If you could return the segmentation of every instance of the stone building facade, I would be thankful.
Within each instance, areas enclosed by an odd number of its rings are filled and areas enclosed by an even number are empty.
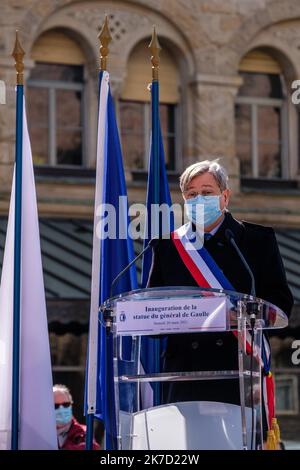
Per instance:
[[[154,23],[163,49],[161,57],[161,112],[173,203],[182,201],[177,182],[179,173],[189,164],[205,158],[221,157],[230,174],[232,191],[231,209],[236,217],[273,226],[276,230],[296,300],[300,302],[299,262],[300,258],[300,131],[299,110],[292,100],[294,80],[300,79],[300,4],[298,0],[63,0],[2,0],[0,22],[0,80],[6,84],[6,105],[0,104],[0,214],[4,220],[7,215],[14,159],[15,126],[15,69],[11,54],[17,28],[25,53],[27,107],[36,173],[39,214],[44,224],[44,244],[48,243],[54,233],[66,238],[66,228],[74,230],[72,241],[88,249],[90,224],[93,216],[97,120],[97,73],[99,52],[98,33],[107,13],[112,33],[108,65],[121,134],[130,202],[143,202],[145,198],[145,177],[149,120],[147,85],[151,80],[150,54],[147,47]],[[277,354],[278,383],[288,402],[282,405],[282,420],[287,437],[300,440],[299,415],[299,368],[291,365],[292,340],[300,336],[296,305],[288,336],[274,338],[274,350]],[[53,328],[53,357],[63,356],[62,351],[69,341],[68,319],[61,322],[59,316],[59,299],[68,299],[62,312],[75,311],[79,315],[70,322],[84,324],[88,308],[87,291],[80,295],[68,280],[66,291],[60,286],[55,291],[53,278],[48,298]],[[46,271],[50,283],[56,256],[54,252],[45,259]],[[61,379],[71,366],[67,360],[56,369]],[[84,362],[81,358],[76,367],[81,375]],[[61,238],[54,243],[59,251],[64,242]],[[71,277],[69,265],[61,277]],[[74,326],[73,336],[83,331]],[[84,232],[83,242],[78,236]]]

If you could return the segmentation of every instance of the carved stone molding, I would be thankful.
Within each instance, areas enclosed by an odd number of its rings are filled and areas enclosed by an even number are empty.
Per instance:
[[[91,30],[91,32],[96,38],[105,20],[105,12],[111,12],[108,14],[109,26],[112,37],[112,41],[110,44],[111,53],[125,49],[130,37],[137,35],[137,31],[149,31],[149,37],[151,33],[153,22],[149,16],[145,16],[132,11],[118,8],[114,5],[108,3],[105,9],[105,4],[101,5],[101,13],[99,7],[84,4],[82,7],[70,8],[66,11],[66,16],[87,27]]]

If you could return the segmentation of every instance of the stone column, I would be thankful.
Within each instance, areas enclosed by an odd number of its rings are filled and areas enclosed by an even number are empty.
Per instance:
[[[238,76],[227,76],[207,75],[201,74],[196,77],[196,79],[192,85],[194,98],[193,105],[194,141],[194,146],[195,156],[194,161],[209,158],[224,157],[221,161],[227,169],[230,176],[231,187],[235,192],[239,192],[240,185],[239,178],[239,163],[235,151],[235,117],[234,108],[235,100],[238,90],[242,83],[242,79]]]

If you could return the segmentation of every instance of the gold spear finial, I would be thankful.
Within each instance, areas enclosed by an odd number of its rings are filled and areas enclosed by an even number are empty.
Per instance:
[[[161,49],[156,32],[155,25],[153,28],[153,32],[151,41],[148,47],[149,47],[150,50],[152,55],[151,57],[152,69],[152,76],[153,80],[157,80],[158,82],[159,76],[159,67],[160,61],[159,54],[161,50]]]
[[[23,85],[23,75],[24,67],[23,60],[25,53],[19,41],[18,34],[18,29],[16,32],[16,38],[13,52],[12,53],[13,58],[14,56],[15,62],[15,66],[17,74],[17,84],[19,85]]]
[[[107,69],[107,58],[109,51],[108,46],[112,39],[109,28],[108,23],[108,18],[106,14],[105,19],[105,21],[100,32],[98,36],[100,43],[100,70],[103,70],[102,71]]]

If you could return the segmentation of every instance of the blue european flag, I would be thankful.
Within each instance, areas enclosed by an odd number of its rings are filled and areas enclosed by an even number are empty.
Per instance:
[[[150,153],[148,175],[147,198],[146,202],[147,210],[147,215],[144,246],[145,247],[151,238],[164,235],[164,231],[162,225],[163,220],[159,213],[159,206],[165,204],[170,207],[172,205],[167,176],[165,162],[164,149],[159,114],[159,82],[154,80],[151,87],[152,123],[151,148]],[[142,340],[142,365],[145,371],[149,373],[160,372],[161,340],[144,337]],[[152,263],[152,251],[148,250],[145,254],[143,259],[142,274],[142,287],[146,287]],[[153,398],[153,403],[157,406],[160,402],[160,394],[158,384],[154,384],[153,389],[154,393]],[[169,232],[174,231],[174,214],[169,210],[169,218],[167,226]],[[148,397],[147,400],[148,406],[152,405]]]

